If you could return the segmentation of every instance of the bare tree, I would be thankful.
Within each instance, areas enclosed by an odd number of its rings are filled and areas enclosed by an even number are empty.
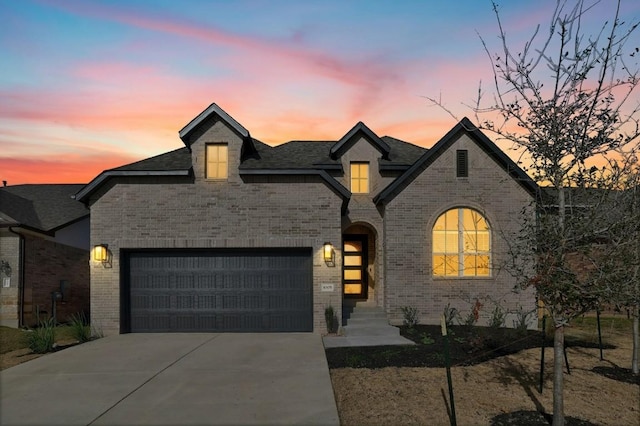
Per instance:
[[[544,188],[537,201],[535,217],[524,215],[523,232],[512,248],[512,264],[522,287],[534,286],[538,297],[552,317],[555,325],[554,344],[553,425],[564,425],[563,394],[563,365],[564,327],[575,317],[598,306],[611,297],[611,282],[603,278],[603,260],[594,265],[591,257],[603,223],[602,213],[607,192],[593,187],[597,175],[608,176],[607,165],[616,164],[616,152],[631,158],[638,152],[640,105],[636,96],[640,75],[638,60],[640,54],[635,35],[639,22],[625,23],[619,19],[620,0],[615,3],[610,22],[606,20],[596,34],[585,34],[583,22],[594,6],[582,1],[558,0],[547,27],[538,26],[520,51],[510,45],[497,4],[492,4],[499,30],[500,47],[493,53],[486,40],[480,37],[493,69],[493,96],[487,101],[480,88],[474,111],[478,127],[512,143],[527,156],[525,170]],[[439,100],[427,98],[432,102],[448,110]]]

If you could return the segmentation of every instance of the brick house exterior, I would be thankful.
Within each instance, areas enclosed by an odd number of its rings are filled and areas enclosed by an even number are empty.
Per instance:
[[[179,132],[186,147],[102,173],[75,195],[91,209],[91,246],[107,248],[107,258],[91,260],[91,308],[93,325],[106,334],[143,331],[326,331],[324,309],[331,305],[341,319],[344,302],[363,301],[383,307],[391,323],[402,323],[401,306],[416,306],[422,323],[437,322],[447,302],[461,310],[469,309],[468,300],[478,297],[500,300],[505,309],[536,308],[533,293],[512,293],[513,281],[497,268],[507,251],[502,237],[517,228],[518,212],[529,203],[537,188],[530,178],[465,118],[430,150],[389,137],[380,137],[360,122],[337,141],[293,141],[272,148],[251,137],[247,129],[213,103]],[[472,253],[437,255],[431,245],[436,220],[451,208],[460,212],[460,225],[468,213],[484,218],[490,229],[475,229],[474,238],[485,238]],[[432,264],[434,259],[448,259],[447,272],[460,275],[441,277]],[[473,260],[473,273],[480,276],[466,276]],[[460,244],[471,241],[460,232]]]
[[[72,315],[79,313],[90,314],[89,291],[90,276],[89,267],[89,209],[70,198],[85,185],[44,184],[7,186],[0,188],[0,259],[8,263],[8,270],[0,272],[0,325],[12,327],[33,326],[54,315],[58,322],[67,322]]]

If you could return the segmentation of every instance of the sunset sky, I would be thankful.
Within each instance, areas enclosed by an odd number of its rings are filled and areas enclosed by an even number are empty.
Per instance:
[[[27,183],[86,183],[104,170],[182,147],[178,131],[214,101],[249,130],[253,137],[272,145],[296,139],[338,140],[360,120],[381,136],[388,135],[429,148],[457,122],[423,97],[438,97],[460,117],[472,114],[464,104],[472,103],[482,79],[488,87],[492,70],[477,33],[495,47],[497,43],[497,28],[490,0],[424,1],[293,1],[134,0],[128,1],[0,0],[0,52],[0,178],[11,185]],[[537,23],[546,23],[556,1],[550,0],[530,1],[504,0],[500,10],[509,35],[520,42],[531,34]],[[637,20],[640,15],[640,2],[627,0],[623,6],[623,16]],[[601,20],[611,15],[612,0],[602,0],[591,16]]]

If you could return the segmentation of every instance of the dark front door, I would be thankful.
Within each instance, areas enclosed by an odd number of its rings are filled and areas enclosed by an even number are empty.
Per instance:
[[[352,298],[367,298],[367,235],[343,235],[343,292],[345,297]]]

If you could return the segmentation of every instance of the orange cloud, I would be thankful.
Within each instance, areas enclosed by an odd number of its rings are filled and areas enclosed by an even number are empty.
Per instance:
[[[125,155],[97,156],[73,155],[65,155],[54,158],[40,159],[12,158],[0,157],[0,180],[5,180],[10,185],[29,183],[87,183],[95,177],[105,169],[112,168],[135,161],[140,159]]]

